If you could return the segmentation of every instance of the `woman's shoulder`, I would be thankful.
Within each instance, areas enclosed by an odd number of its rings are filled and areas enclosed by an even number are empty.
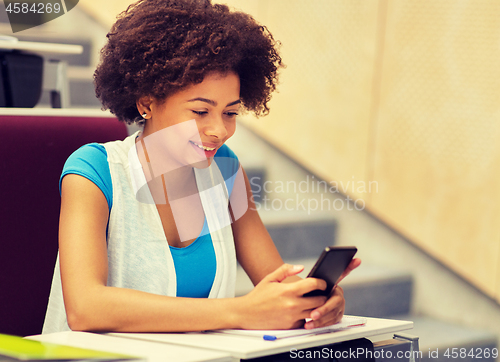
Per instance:
[[[103,170],[109,173],[109,162],[113,162],[113,160],[127,158],[129,149],[134,145],[134,141],[137,133],[135,133],[122,140],[112,141],[104,143],[90,143],[82,146],[70,155],[65,164],[64,169],[77,167],[78,168],[90,168],[99,171]]]
[[[215,156],[215,158],[224,158],[222,157],[231,158],[237,160],[239,160],[238,159],[235,153],[231,150],[229,146],[225,144],[223,144],[218,150]]]
[[[105,148],[102,144],[94,143],[90,143],[79,148],[70,155],[65,164],[60,178],[59,185],[60,191],[62,186],[62,180],[66,175],[75,174],[86,178],[99,187],[107,199],[109,208],[112,206],[112,184],[109,166],[107,159],[107,152]]]
[[[82,146],[73,152],[68,159],[73,158],[80,158],[97,157],[101,157],[106,155],[106,150],[104,146],[102,144],[98,143],[90,143]]]
[[[77,168],[99,164],[105,162],[107,163],[107,153],[105,147],[101,144],[95,143],[91,143],[82,146],[72,153],[68,158],[64,166],[63,173],[65,169],[79,167]]]
[[[107,159],[109,163],[116,163],[126,165],[128,165],[131,151],[135,146],[136,139],[140,132],[140,130],[129,136],[123,140],[111,141],[102,145],[105,147],[107,154]]]

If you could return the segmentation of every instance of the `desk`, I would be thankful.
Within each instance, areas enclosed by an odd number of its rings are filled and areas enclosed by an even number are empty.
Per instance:
[[[292,349],[302,349],[355,339],[402,331],[413,328],[413,322],[387,319],[367,318],[367,325],[325,334],[290,338],[273,341],[265,341],[258,338],[253,338],[221,334],[199,333],[118,333],[98,334],[82,332],[64,332],[27,337],[34,340],[125,354],[148,358],[149,362],[170,361],[236,361],[242,358],[246,359],[275,354],[288,352]]]
[[[69,85],[67,77],[67,66],[66,62],[55,59],[45,59],[44,64],[42,89],[47,90],[51,92],[51,103],[53,108],[67,108],[70,106],[69,93]],[[36,53],[81,54],[84,48],[80,45],[45,43],[18,41],[13,37],[12,40],[0,40],[0,50],[11,51],[11,50],[24,51],[30,51]]]
[[[205,333],[110,333],[107,335],[123,338],[147,341],[161,342],[166,344],[179,345],[208,349],[227,353],[235,358],[246,359],[281,353],[288,352],[293,348],[298,349],[302,349],[330,344],[360,338],[374,336],[389,333],[397,332],[413,328],[413,322],[407,321],[373,318],[367,318],[367,322],[365,326],[357,327],[331,333],[289,338],[273,341],[265,341],[259,338],[252,338],[233,335]]]
[[[27,337],[29,339],[45,342],[55,343],[75,347],[99,350],[109,352],[125,354],[146,358],[148,362],[166,362],[164,361],[181,362],[208,361],[213,362],[228,362],[233,361],[232,357],[227,353],[175,345],[128,339],[99,334],[82,332],[60,332],[58,333],[46,334]]]
[[[52,43],[28,42],[29,41],[18,41],[0,40],[0,49],[13,50],[24,50],[36,52],[45,52],[67,54],[81,54],[83,51],[83,47],[80,45],[60,44]]]

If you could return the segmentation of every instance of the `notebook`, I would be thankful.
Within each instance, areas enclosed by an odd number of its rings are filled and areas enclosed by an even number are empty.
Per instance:
[[[0,361],[93,361],[125,361],[129,362],[134,361],[144,361],[143,358],[129,356],[113,353],[73,347],[51,343],[48,343],[25,339],[16,336],[0,334]]]
[[[226,329],[210,331],[212,333],[220,333],[252,337],[261,338],[265,340],[271,341],[279,339],[309,335],[313,335],[332,332],[354,327],[362,326],[367,323],[367,319],[362,317],[348,316],[344,316],[340,323],[329,326],[317,328],[311,330],[307,330],[303,328],[288,330],[253,330],[231,329]]]

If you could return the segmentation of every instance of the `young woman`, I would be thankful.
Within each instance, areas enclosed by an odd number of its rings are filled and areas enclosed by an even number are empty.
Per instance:
[[[345,303],[341,287],[336,288],[330,297],[302,297],[309,291],[327,287],[324,281],[311,278],[302,280],[297,275],[303,267],[284,264],[253,205],[248,179],[232,151],[223,143],[235,133],[235,118],[243,110],[253,111],[256,115],[267,113],[270,96],[275,89],[281,61],[271,34],[246,14],[231,11],[224,5],[211,4],[209,0],[140,0],[121,14],[109,33],[95,76],[96,94],[103,104],[122,121],[144,123],[144,129],[122,141],[86,145],[75,152],[66,162],[61,178],[61,208],[58,258],[43,333],[67,330],[120,331],[192,331],[225,328],[264,329],[286,329],[302,326],[306,318],[312,318],[304,327],[314,328],[336,323],[342,318]],[[238,298],[233,297],[237,260],[256,286],[250,293]],[[344,276],[360,264],[356,258]]]

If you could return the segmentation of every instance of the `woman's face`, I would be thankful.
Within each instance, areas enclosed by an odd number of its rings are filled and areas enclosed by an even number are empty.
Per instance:
[[[231,72],[226,74],[214,73],[208,74],[202,82],[191,86],[170,96],[164,101],[153,100],[146,109],[140,109],[142,103],[138,102],[139,112],[148,114],[142,137],[151,163],[156,165],[157,172],[165,173],[179,167],[190,165],[197,167],[207,167],[217,151],[235,132],[235,120],[240,108],[240,81],[237,73]]]

